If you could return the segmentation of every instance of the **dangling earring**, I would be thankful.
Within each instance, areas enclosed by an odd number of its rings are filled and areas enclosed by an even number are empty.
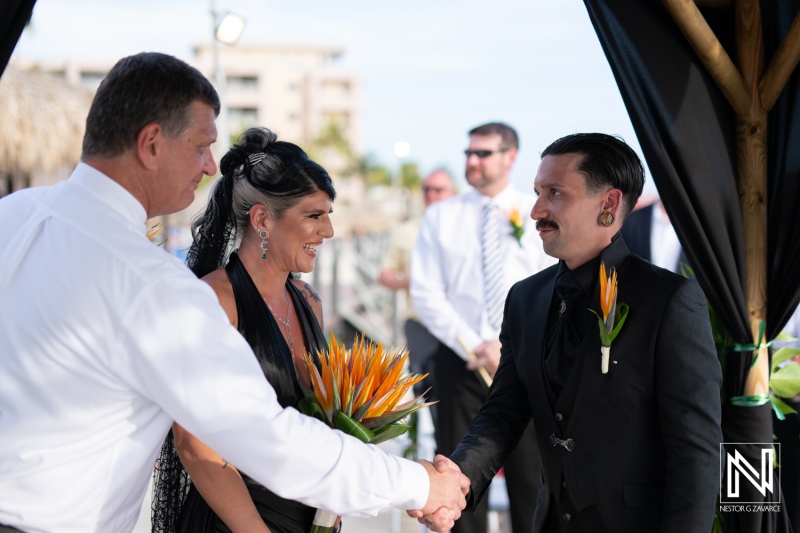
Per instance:
[[[612,213],[608,211],[604,211],[599,215],[598,220],[599,224],[604,227],[608,227],[614,222],[614,217]]]
[[[268,233],[266,229],[262,229],[256,228],[258,234],[261,239],[260,248],[262,251],[262,259],[267,259],[267,250],[268,242],[267,244]]]

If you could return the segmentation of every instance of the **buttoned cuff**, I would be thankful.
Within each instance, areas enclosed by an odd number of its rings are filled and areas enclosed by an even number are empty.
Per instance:
[[[421,464],[411,461],[403,461],[403,470],[401,474],[403,478],[399,484],[399,493],[395,505],[404,510],[418,510],[423,508],[427,502],[430,490],[430,479],[426,470]]]
[[[485,341],[479,335],[470,329],[468,329],[459,336],[466,346],[473,350],[483,343]],[[450,348],[461,358],[465,361],[469,361],[464,350],[458,341],[458,339],[454,339],[454,343],[450,345]]]

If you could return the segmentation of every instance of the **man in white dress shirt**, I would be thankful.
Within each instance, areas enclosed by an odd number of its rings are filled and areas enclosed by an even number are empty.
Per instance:
[[[556,262],[543,252],[541,241],[528,218],[536,197],[514,189],[510,181],[510,174],[516,158],[519,144],[516,132],[505,123],[489,123],[470,130],[465,175],[473,189],[432,206],[426,210],[412,257],[411,278],[411,294],[414,307],[424,325],[443,345],[435,356],[435,385],[440,402],[437,406],[437,453],[447,455],[453,452],[487,398],[488,387],[471,371],[480,367],[493,376],[500,359],[500,323],[505,296],[513,283],[534,274]],[[529,427],[519,445],[506,464],[505,473],[509,495],[514,532],[524,532],[530,529],[540,477],[539,457],[532,427]],[[486,529],[487,498],[472,515],[463,516],[452,529],[456,533],[483,533]],[[473,351],[477,359],[469,364],[462,343]],[[517,219],[520,229],[515,232],[511,219]],[[487,240],[489,235],[495,235],[495,241]]]
[[[418,464],[385,454],[292,409],[281,409],[247,342],[229,323],[212,290],[145,236],[145,221],[152,216],[171,213],[188,206],[202,177],[217,172],[209,147],[215,140],[219,100],[211,84],[195,69],[170,56],[148,52],[120,60],[101,84],[89,113],[81,162],[68,180],[55,186],[21,191],[0,200],[0,518],[0,531],[128,533],[133,529],[158,450],[174,420],[275,493],[338,514],[372,514],[395,505],[410,510],[424,506],[455,518],[460,514],[468,481],[451,471],[439,473],[428,464]]]
[[[651,204],[634,211],[627,217],[621,230],[621,234],[631,252],[656,265],[682,275],[681,263],[688,265],[688,260],[683,251],[674,228],[660,199]]]

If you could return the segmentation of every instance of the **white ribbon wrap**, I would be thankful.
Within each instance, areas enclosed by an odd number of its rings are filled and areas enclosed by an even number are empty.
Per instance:
[[[601,346],[601,352],[602,356],[601,361],[601,370],[603,374],[607,374],[609,367],[610,351],[610,347]]]
[[[331,528],[333,527],[338,516],[322,509],[317,509],[315,516],[312,523],[313,525]]]

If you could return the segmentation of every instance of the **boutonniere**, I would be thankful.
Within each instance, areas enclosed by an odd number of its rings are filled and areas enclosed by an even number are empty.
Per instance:
[[[154,236],[155,238],[165,227],[158,223],[146,229],[146,238],[154,242],[155,242]],[[167,240],[165,237],[160,243],[155,243],[159,246],[165,247]]]
[[[521,248],[522,246],[521,239],[524,234],[524,222],[518,209],[512,208],[508,216],[509,223],[512,229],[511,234],[516,240]]]
[[[164,228],[164,226],[162,226],[158,223],[146,229],[146,237],[147,239],[151,239],[160,233]]]
[[[601,370],[604,375],[608,373],[611,344],[621,329],[627,317],[630,307],[624,303],[617,304],[617,294],[618,290],[616,269],[612,266],[608,277],[604,264],[601,260],[600,269],[600,302],[602,317],[593,309],[588,310],[598,317],[601,342]]]

